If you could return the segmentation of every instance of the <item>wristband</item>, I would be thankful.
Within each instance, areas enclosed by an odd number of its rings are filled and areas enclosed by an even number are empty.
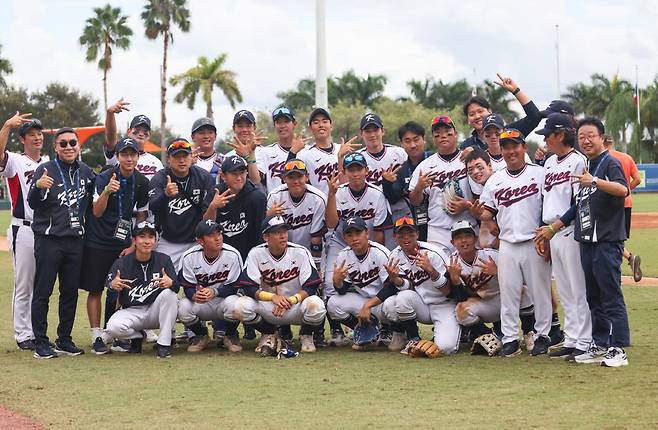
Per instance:
[[[548,227],[549,231],[551,232],[553,236],[556,234],[556,230],[553,228],[552,224],[549,224]]]
[[[513,91],[512,90],[512,95],[517,95],[520,91],[520,87],[516,86],[518,87]]]
[[[111,194],[111,192],[108,187],[110,186],[108,185],[109,186],[105,186],[104,191],[107,194]]]
[[[263,291],[261,290],[256,293],[256,296],[259,300],[264,301],[272,301],[272,299],[275,295],[274,293]]]
[[[289,297],[287,300],[293,305],[299,303],[301,300],[301,295],[298,293],[294,295]]]
[[[321,253],[323,248],[323,247],[322,243],[318,244],[311,243],[310,247],[310,251],[313,253],[314,252]]]

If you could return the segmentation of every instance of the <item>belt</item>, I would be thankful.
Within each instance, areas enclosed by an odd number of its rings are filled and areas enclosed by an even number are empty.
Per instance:
[[[27,220],[15,218],[12,218],[12,225],[22,226],[26,226],[30,227],[32,223],[32,222]]]

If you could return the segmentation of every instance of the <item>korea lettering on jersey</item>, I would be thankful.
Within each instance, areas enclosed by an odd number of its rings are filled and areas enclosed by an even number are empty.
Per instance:
[[[164,168],[164,166],[160,159],[149,153],[145,152],[141,152],[139,156],[137,164],[135,169],[144,175],[150,180],[156,173]],[[107,151],[105,153],[106,165],[118,165],[118,159],[116,153],[113,152],[111,157],[108,157]]]
[[[390,251],[382,245],[373,241],[369,241],[369,247],[367,252],[363,259],[359,259],[351,248],[347,247],[343,248],[338,255],[335,263],[340,266],[345,263],[348,270],[348,274],[345,280],[347,287],[347,292],[355,292],[363,297],[370,298],[374,297],[381,289],[388,277],[388,273],[384,267],[389,261]]]
[[[209,260],[204,254],[201,245],[196,245],[186,252],[182,259],[182,275],[184,284],[194,285],[198,288],[204,288],[217,287],[230,284],[237,281],[241,273],[243,264],[239,252],[233,247],[227,244],[223,244],[219,255],[213,260]]]
[[[493,212],[496,216],[500,231],[499,238],[507,242],[514,243],[523,242],[534,238],[536,229],[541,225],[542,213],[542,190],[544,186],[544,171],[542,167],[532,164],[526,164],[520,173],[513,175],[506,169],[494,173],[486,183],[480,198],[486,208]]]
[[[33,210],[26,201],[35,170],[42,163],[49,161],[49,157],[45,155],[38,160],[34,160],[24,154],[18,154],[5,151],[6,163],[4,167],[0,167],[0,176],[6,177],[13,217],[29,221],[33,221]]]
[[[411,259],[402,250],[398,245],[391,253],[389,261],[399,260],[398,266],[400,269],[400,276],[409,283],[408,288],[415,290],[420,296],[425,304],[429,305],[442,303],[448,300],[441,288],[445,286],[447,282],[445,275],[446,270],[445,265],[449,262],[443,250],[429,243],[418,241],[418,252],[427,255],[433,268],[440,274],[439,278],[435,281],[431,279],[430,274],[421,268]]]
[[[492,171],[494,173],[507,167],[507,164],[504,159],[501,155],[496,156],[489,154],[491,163]],[[473,196],[481,196],[484,185],[483,184],[479,184],[474,181],[469,177],[469,185],[471,189]],[[524,159],[525,159],[526,163],[531,164],[532,161],[526,152]]]
[[[279,143],[275,143],[270,145],[262,147],[260,151],[256,152],[256,163],[261,175],[265,177],[267,193],[270,192],[283,183],[282,177],[283,179],[284,168],[289,156],[289,151],[281,147]]]
[[[382,155],[378,157],[376,157],[370,153],[364,148],[359,151],[363,154],[368,166],[368,173],[366,179],[366,181],[374,185],[381,186],[382,182],[382,172],[392,167],[394,169],[402,165],[406,161],[408,157],[403,148],[385,144]]]
[[[287,209],[282,216],[291,228],[289,231],[289,241],[301,245],[310,250],[311,242],[311,237],[321,237],[326,231],[325,217],[326,205],[326,195],[321,191],[313,186],[307,185],[306,191],[300,201],[295,202],[289,192],[287,184],[283,184],[276,188],[268,195],[267,202],[267,209],[269,210],[275,202]]]
[[[472,263],[467,262],[455,251],[450,257],[457,256],[461,269],[461,278],[471,295],[486,299],[500,294],[498,280],[497,276],[488,275],[482,272],[482,268],[477,264],[480,260],[487,261],[491,257],[496,264],[498,260],[498,251],[490,248],[484,248],[486,249],[476,250],[475,259]]]
[[[324,149],[320,148],[315,145],[303,149],[297,154],[297,158],[303,161],[306,165],[310,184],[327,194],[329,189],[328,184],[328,179],[339,172],[338,163],[338,153],[342,145],[332,143],[331,149]]]
[[[574,204],[579,191],[579,183],[576,181],[572,183],[572,175],[580,175],[586,170],[587,160],[585,156],[576,150],[574,150],[561,158],[556,155],[549,156],[544,165],[545,175],[543,191],[543,222],[549,224],[553,222],[561,216]]]

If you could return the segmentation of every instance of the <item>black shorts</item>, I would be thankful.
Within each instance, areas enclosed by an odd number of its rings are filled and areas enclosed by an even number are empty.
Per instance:
[[[630,238],[631,224],[631,216],[632,208],[624,208],[625,218],[625,222],[626,238],[628,239]]]
[[[91,248],[85,246],[83,253],[81,275],[79,288],[85,291],[99,293],[104,289],[106,279],[112,265],[118,257],[122,250],[103,250]]]

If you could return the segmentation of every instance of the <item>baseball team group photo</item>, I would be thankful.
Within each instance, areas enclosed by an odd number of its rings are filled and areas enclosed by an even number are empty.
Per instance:
[[[396,43],[419,30],[373,34],[363,47],[351,47],[341,31],[353,27],[360,39],[369,37],[361,26],[373,17],[410,18],[419,5],[382,4],[379,11],[318,0],[291,10],[253,0],[240,5],[190,0],[150,0],[81,7],[34,2],[34,11],[67,18],[76,29],[55,37],[76,53],[26,54],[33,63],[70,65],[70,73],[30,72],[15,35],[0,37],[0,222],[6,235],[0,248],[1,330],[0,428],[216,428],[248,428],[276,425],[318,426],[322,428],[409,427],[424,423],[472,429],[486,409],[491,426],[647,428],[658,425],[652,402],[658,395],[655,372],[658,289],[658,150],[658,63],[637,53],[632,66],[608,59],[579,63],[576,58],[594,58],[579,26],[592,11],[579,7],[562,20],[553,15],[539,20],[551,58],[533,60],[541,73],[485,53],[472,66],[473,78],[454,65],[465,60],[450,47],[430,48],[426,60],[448,68],[418,70],[404,60],[425,42]],[[286,35],[269,39],[279,53],[251,49],[251,37],[299,22],[311,43],[287,61]],[[401,67],[377,66],[377,37],[388,38]],[[215,31],[228,37],[215,48],[200,41]],[[340,6],[362,16],[338,23]],[[40,23],[17,19],[12,25],[44,31]],[[458,45],[481,51],[483,42],[467,39]],[[455,5],[457,21],[476,18]],[[531,15],[538,11],[526,4],[518,12]],[[17,3],[9,6],[9,16],[23,9]],[[588,22],[592,32],[610,30]],[[501,32],[500,43],[512,44]]]

